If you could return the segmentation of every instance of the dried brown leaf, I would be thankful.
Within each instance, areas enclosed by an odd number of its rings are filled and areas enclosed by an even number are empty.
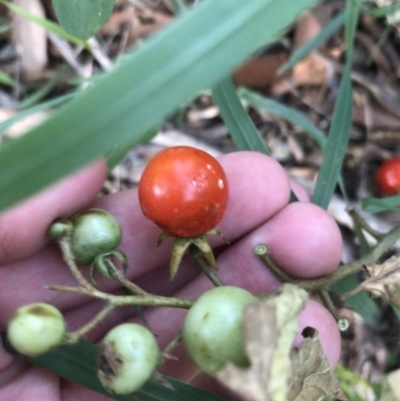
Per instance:
[[[386,260],[383,264],[377,265],[376,264],[368,265],[365,268],[369,276],[370,277],[363,282],[353,291],[345,295],[349,296],[364,290],[368,291],[371,295],[385,299],[391,302],[400,309],[400,257],[396,256],[393,256]]]
[[[306,337],[303,343],[298,349],[292,350],[293,342],[298,331],[298,316],[305,307],[308,297],[305,291],[292,284],[284,284],[279,295],[265,301],[249,305],[244,310],[244,333],[247,354],[250,361],[250,367],[245,370],[229,364],[218,374],[218,378],[225,386],[234,391],[246,401],[318,401],[324,396],[340,395],[337,381],[330,368],[330,364],[323,351],[316,330],[309,328],[305,330]]]
[[[299,348],[293,350],[291,354],[292,366],[293,372],[290,383],[290,388],[288,396],[288,400],[293,401],[311,401],[318,400],[324,396],[334,396],[338,398],[342,397],[337,379],[331,369],[330,363],[324,353],[318,337],[317,330],[308,328],[303,331],[304,340],[302,344]]]
[[[227,387],[236,392],[247,401],[287,401],[288,388],[291,371],[290,350],[298,330],[297,317],[304,308],[308,297],[305,291],[293,285],[287,284],[282,287],[282,292],[275,297],[268,300],[247,306],[244,313],[244,335],[246,343],[246,349],[251,365],[248,369],[240,369],[230,363],[218,374],[218,379]]]

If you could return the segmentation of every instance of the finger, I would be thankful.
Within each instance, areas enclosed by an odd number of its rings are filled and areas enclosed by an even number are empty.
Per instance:
[[[250,152],[240,152],[220,158],[227,175],[230,186],[230,199],[227,211],[219,227],[229,239],[234,240],[252,230],[274,215],[287,204],[289,197],[289,181],[282,167],[275,161],[261,154]],[[45,299],[63,309],[75,306],[82,302],[81,298],[66,296],[60,296],[45,289],[48,284],[74,285],[74,282],[59,255],[57,260],[55,251],[49,247],[28,260],[21,261],[0,269],[0,281],[2,289],[0,293],[0,307],[9,312],[22,304]],[[122,224],[123,238],[121,248],[127,254],[130,266],[129,277],[134,279],[161,266],[167,269],[171,248],[171,241],[165,241],[159,248],[155,246],[160,229],[141,214],[136,189],[100,199],[95,203],[95,207],[104,207],[113,213]],[[108,281],[104,289],[113,290],[119,286]],[[0,318],[5,324],[7,313],[2,312]],[[222,243],[221,238],[211,238],[217,245]],[[184,268],[179,274],[185,274]],[[189,277],[194,277],[190,272]]]
[[[63,180],[34,197],[0,215],[0,266],[28,256],[40,249],[46,242],[46,232],[50,223],[57,217],[68,216],[89,204],[93,199],[103,184],[106,172],[104,160],[93,164],[76,174]]]
[[[340,262],[342,254],[342,239],[340,231],[334,219],[322,209],[310,203],[295,202],[286,207],[251,235],[243,245],[252,249],[261,244],[265,244],[270,252],[272,259],[291,276],[297,278],[310,278],[328,274],[335,270]]]

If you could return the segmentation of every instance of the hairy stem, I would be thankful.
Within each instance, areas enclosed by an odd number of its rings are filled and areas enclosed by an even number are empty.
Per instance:
[[[159,296],[150,294],[144,295],[134,295],[130,296],[118,295],[112,295],[98,290],[94,288],[90,289],[83,287],[72,287],[57,285],[51,285],[46,288],[54,290],[65,292],[75,293],[88,296],[108,302],[113,304],[115,307],[129,305],[137,305],[159,307],[168,307],[188,309],[194,304],[195,300],[174,298]]]
[[[75,262],[75,259],[71,247],[70,236],[66,235],[59,238],[58,242],[65,262],[70,269],[71,273],[79,284],[81,286],[87,289],[95,289],[91,283],[85,278],[79,269]]]
[[[86,324],[76,331],[71,333],[68,333],[67,338],[67,342],[74,343],[76,342],[83,336],[91,330],[96,326],[115,309],[115,307],[113,303],[108,303],[103,309],[88,322]]]

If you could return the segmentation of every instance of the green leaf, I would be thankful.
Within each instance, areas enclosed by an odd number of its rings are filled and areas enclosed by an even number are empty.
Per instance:
[[[108,21],[114,8],[115,0],[52,0],[54,9],[56,13],[58,20],[63,28],[69,33],[74,36],[84,40],[89,38],[96,34],[100,27]]]
[[[22,109],[30,107],[37,103],[42,99],[46,97],[54,88],[60,80],[66,71],[66,66],[62,66],[54,75],[53,77],[44,84],[38,87],[40,88],[30,95],[18,104],[18,109]]]
[[[69,34],[62,28],[57,24],[51,21],[34,15],[26,11],[22,8],[11,3],[5,0],[0,0],[0,3],[7,7],[12,11],[18,14],[27,19],[36,23],[46,29],[62,37],[71,42],[83,47],[87,49],[90,47],[87,42]]]
[[[400,195],[391,196],[383,198],[367,197],[362,199],[362,206],[365,211],[372,214],[388,211],[392,211],[399,212],[400,200]]]
[[[89,88],[85,90],[41,125],[17,140],[6,143],[0,149],[0,209],[8,207],[95,159],[107,153],[117,145],[129,142],[137,144],[144,140],[147,132],[181,104],[191,98],[201,89],[215,85],[261,46],[276,40],[283,29],[293,22],[300,13],[315,4],[317,0],[271,0],[244,2],[240,0],[209,0],[201,3],[190,11],[186,12],[172,24],[150,39]]]
[[[239,150],[250,150],[260,152],[269,155],[270,152],[251,119],[248,115],[241,102],[231,78],[228,78],[215,87],[213,91],[213,96],[219,108],[222,117],[229,130],[235,146]],[[293,202],[298,200],[293,191],[291,191],[291,196],[290,200]]]
[[[351,127],[353,106],[352,97],[352,91],[351,74],[355,31],[360,9],[360,5],[356,0],[346,1],[346,26],[345,37],[347,48],[347,58],[334,110],[328,137],[323,154],[323,161],[318,176],[312,201],[326,210],[332,196],[341,171],[343,160],[347,150]]]
[[[241,99],[242,98],[255,108],[261,109],[273,115],[281,117],[293,124],[299,127],[303,130],[323,149],[326,141],[325,133],[318,128],[303,114],[274,100],[262,96],[250,90],[244,89],[239,92]]]
[[[319,47],[337,32],[343,25],[345,18],[344,12],[341,12],[327,24],[325,28],[321,30],[319,34],[294,51],[287,62],[278,70],[281,75],[291,69],[294,65],[305,57],[315,49]]]
[[[47,101],[41,103],[29,108],[22,111],[4,121],[0,123],[0,138],[4,133],[5,131],[19,121],[28,116],[37,112],[53,107],[60,105],[68,100],[73,98],[76,94],[76,92],[73,92],[66,95]]]
[[[7,74],[4,72],[0,70],[0,84],[5,84],[3,85],[11,86],[11,87],[15,85],[15,81]]]
[[[379,18],[384,17],[390,14],[394,14],[400,11],[400,3],[395,3],[390,5],[375,8],[367,9],[369,8],[364,8],[363,7],[362,12],[368,15],[372,15]]]
[[[29,362],[35,365],[43,367],[51,371],[69,381],[77,383],[99,393],[118,401],[186,401],[190,400],[203,401],[228,401],[224,398],[216,395],[196,388],[168,377],[166,377],[167,381],[172,385],[174,389],[170,389],[157,384],[149,383],[142,387],[142,389],[134,395],[117,395],[111,394],[103,388],[96,374],[98,348],[90,343],[82,340],[73,345],[63,345],[50,352],[35,358],[28,359]],[[3,344],[6,350],[15,354],[7,340],[5,335],[2,336]]]
[[[367,292],[361,290],[361,292],[346,299],[346,303],[356,312],[363,317],[364,321],[368,324],[372,326],[376,323],[379,316],[379,309],[377,305],[369,296]],[[355,275],[350,275],[333,284],[333,289],[339,296],[344,294],[354,289],[359,286],[359,281]]]
[[[128,152],[132,149],[135,144],[134,142],[132,143],[127,142],[126,144],[117,144],[107,156],[107,165],[110,172],[114,168],[127,156]],[[159,130],[159,126],[158,126],[151,129],[146,133],[144,135],[146,141],[151,140],[155,136],[156,136]]]
[[[212,93],[215,101],[220,111],[222,117],[230,133],[237,150],[248,150],[257,151],[269,155],[270,153],[260,135],[254,124],[243,107],[237,94],[236,89],[231,79],[227,78],[215,87]]]

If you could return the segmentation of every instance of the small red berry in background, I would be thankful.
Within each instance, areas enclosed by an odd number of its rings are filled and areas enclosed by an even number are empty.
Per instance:
[[[139,200],[144,215],[155,223],[164,231],[172,236],[187,238],[200,236],[215,228],[222,218],[227,206],[229,193],[227,180],[224,170],[217,160],[207,153],[195,148],[184,146],[175,146],[160,152],[151,160],[144,171],[139,184]]]
[[[380,189],[385,195],[395,195],[400,193],[400,158],[393,158],[383,163],[379,168],[377,174],[377,182]]]

